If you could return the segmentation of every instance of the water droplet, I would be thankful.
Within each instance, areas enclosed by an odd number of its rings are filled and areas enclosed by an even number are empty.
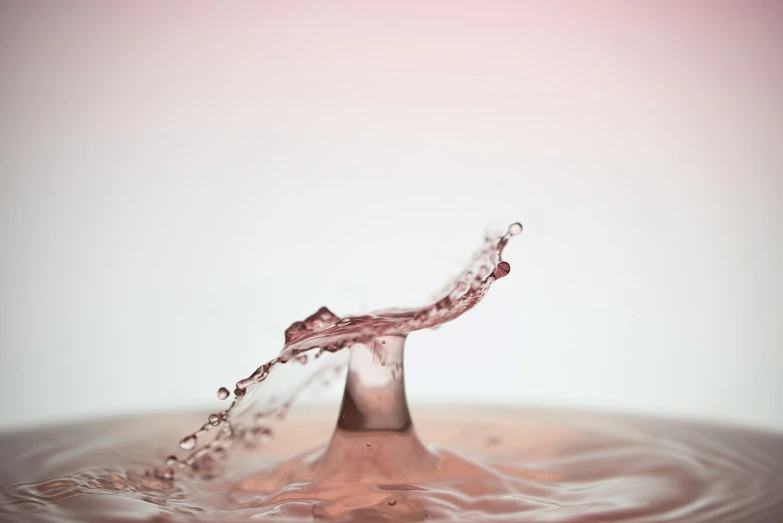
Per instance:
[[[385,366],[386,364],[386,362],[385,361],[381,361],[381,366]]]
[[[382,340],[381,342],[382,344],[386,344],[386,340]]]
[[[216,414],[211,414],[209,417],[209,422],[212,426],[216,426],[219,425],[220,421],[220,417]]]
[[[230,393],[228,389],[224,387],[218,388],[217,395],[220,400],[224,400],[228,398]]]
[[[523,231],[523,227],[521,223],[517,222],[515,222],[509,226],[508,233],[511,236],[515,236],[519,234]]]
[[[393,506],[397,504],[396,500],[389,500],[388,503],[389,506]]]
[[[369,449],[372,445],[370,442],[367,442],[366,445]]]
[[[493,270],[492,275],[497,279],[504,277],[509,274],[511,268],[509,263],[503,261],[498,264]]]
[[[184,450],[191,450],[195,447],[197,440],[195,436],[191,435],[184,438],[180,441],[180,447]]]
[[[308,356],[305,354],[304,354],[297,357],[297,361],[302,364],[306,364],[308,360]]]
[[[253,384],[255,380],[253,376],[248,377],[237,382],[235,391],[235,393],[237,389],[239,390],[243,390]]]
[[[171,455],[167,457],[165,462],[167,466],[171,466],[175,464],[178,461],[176,456],[172,455]]]

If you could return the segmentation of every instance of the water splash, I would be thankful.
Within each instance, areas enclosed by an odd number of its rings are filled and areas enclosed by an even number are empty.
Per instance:
[[[285,344],[278,356],[257,368],[252,374],[236,383],[233,400],[229,408],[210,416],[205,424],[181,440],[180,448],[190,452],[173,465],[198,474],[211,474],[216,458],[224,456],[227,450],[255,444],[272,432],[275,425],[284,419],[294,400],[303,390],[330,375],[338,374],[345,368],[345,359],[341,357],[327,357],[355,345],[372,345],[379,358],[383,359],[384,343],[372,343],[376,339],[392,336],[403,336],[418,330],[436,327],[453,320],[472,308],[483,298],[493,282],[508,275],[511,269],[510,264],[502,259],[502,253],[510,238],[521,233],[524,227],[519,223],[513,223],[503,235],[488,236],[459,278],[453,281],[433,303],[422,307],[386,309],[371,314],[339,317],[324,306],[305,319],[291,324],[285,332]],[[304,365],[295,372],[282,372],[281,367],[293,360]],[[155,472],[160,477],[172,477],[172,465]],[[206,433],[218,426],[215,436],[207,442],[199,443]],[[222,386],[217,393],[220,399],[228,399],[228,390]]]

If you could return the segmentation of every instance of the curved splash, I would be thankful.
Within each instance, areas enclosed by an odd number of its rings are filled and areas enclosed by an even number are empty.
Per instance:
[[[484,245],[475,252],[468,266],[434,302],[424,307],[389,309],[365,315],[339,317],[323,306],[305,320],[294,322],[285,332],[285,344],[278,356],[257,368],[252,374],[236,383],[233,401],[227,409],[210,415],[206,423],[180,441],[180,449],[190,452],[183,458],[168,457],[164,468],[154,472],[163,479],[174,478],[175,467],[210,476],[216,459],[222,458],[229,449],[257,444],[270,436],[275,425],[284,419],[297,395],[306,388],[340,374],[346,363],[341,358],[324,358],[324,354],[333,354],[356,345],[370,346],[375,353],[383,354],[383,344],[373,341],[382,337],[405,336],[414,331],[436,327],[453,320],[472,308],[483,298],[493,282],[510,274],[510,264],[502,259],[502,253],[510,238],[521,233],[524,227],[519,223],[513,223],[502,236],[486,236]],[[278,378],[281,366],[292,362],[301,363],[303,368]],[[217,428],[212,439],[200,445],[198,440]],[[217,396],[227,398],[222,387]]]

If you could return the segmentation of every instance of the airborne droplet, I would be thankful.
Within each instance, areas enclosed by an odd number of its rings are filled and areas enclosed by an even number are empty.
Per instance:
[[[509,274],[511,268],[509,263],[503,261],[498,264],[494,269],[492,275],[497,279],[504,277]]]
[[[197,441],[195,436],[191,435],[182,439],[179,444],[183,450],[192,450],[195,446]]]
[[[212,426],[216,426],[220,424],[220,419],[218,415],[216,414],[211,414],[209,417],[209,422]]]
[[[511,236],[515,236],[519,234],[523,231],[523,227],[521,223],[517,222],[515,222],[509,226],[508,233]]]
[[[220,400],[224,400],[228,398],[230,393],[228,389],[224,387],[218,388],[217,395]]]

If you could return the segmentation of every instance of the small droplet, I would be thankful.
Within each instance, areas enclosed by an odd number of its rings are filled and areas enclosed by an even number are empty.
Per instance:
[[[180,447],[184,450],[192,450],[195,446],[197,440],[195,436],[191,435],[184,438],[180,441]]]
[[[302,364],[306,364],[308,360],[308,358],[306,354],[304,354],[297,357],[297,361]]]
[[[211,414],[209,417],[209,422],[212,426],[216,426],[219,425],[220,421],[220,417],[216,414]]]
[[[366,443],[367,448],[369,448],[373,445],[369,442]]]
[[[250,386],[254,383],[254,378],[255,377],[251,376],[249,377],[241,380],[237,382],[235,389],[244,389]]]
[[[224,400],[228,398],[230,393],[228,389],[224,387],[218,388],[217,395],[220,400]]]
[[[509,226],[508,233],[511,236],[515,236],[519,234],[523,231],[523,227],[521,223],[517,222],[515,222]]]
[[[396,500],[390,500],[389,502],[388,500],[388,505],[391,506],[393,506],[397,504]]]
[[[167,457],[165,462],[167,466],[171,466],[175,464],[178,461],[176,456],[172,455],[171,455]]]
[[[497,279],[503,278],[509,274],[511,268],[509,263],[502,261],[494,269],[492,275]]]
[[[381,366],[385,366],[386,364],[386,362],[385,361],[381,361]]]
[[[382,344],[386,344],[386,340],[382,340],[381,342]]]

